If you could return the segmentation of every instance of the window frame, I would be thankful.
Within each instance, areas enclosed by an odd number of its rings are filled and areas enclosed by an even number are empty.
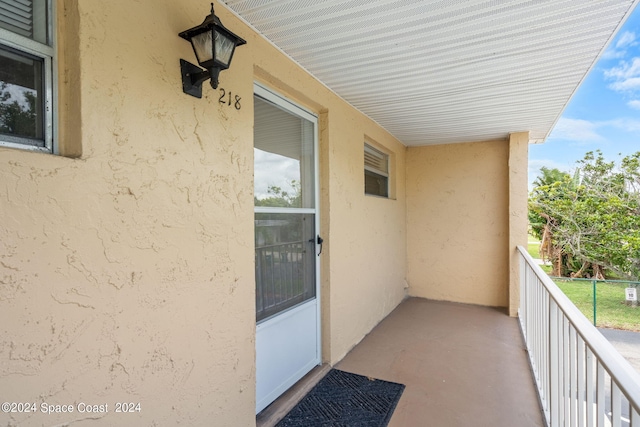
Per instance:
[[[386,195],[384,194],[373,193],[367,192],[366,177],[365,178],[364,193],[368,196],[379,197],[389,199],[391,198],[390,192],[391,194],[390,159],[390,155],[373,146],[373,145],[365,141],[363,154],[369,153],[371,155],[378,157],[386,163],[386,171],[366,165],[366,157],[364,163],[364,175],[368,172],[383,178],[385,179],[386,187]]]
[[[57,64],[55,47],[57,43],[56,36],[56,14],[55,1],[47,0],[46,4],[47,22],[47,39],[50,44],[44,44],[0,27],[0,46],[9,48],[21,53],[35,57],[43,61],[43,127],[44,141],[7,135],[0,135],[0,147],[5,147],[56,154],[58,151],[56,129],[54,125],[57,121],[57,109],[54,102],[57,97]]]

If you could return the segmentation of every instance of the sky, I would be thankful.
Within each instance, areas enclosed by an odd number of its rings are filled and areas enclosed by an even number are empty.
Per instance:
[[[543,144],[529,145],[529,188],[538,175],[540,167],[555,168],[568,172],[575,170],[576,162],[584,157],[587,152],[600,150],[607,161],[618,161],[625,156],[640,151],[640,6],[631,15],[578,89],[547,139]]]
[[[301,181],[300,172],[300,161],[254,148],[254,195],[259,199],[267,198],[271,196],[268,191],[269,186],[274,185],[289,193],[296,192],[291,185],[292,180]]]

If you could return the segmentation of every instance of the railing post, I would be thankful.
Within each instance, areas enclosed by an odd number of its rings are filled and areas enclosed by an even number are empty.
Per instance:
[[[577,421],[577,425],[581,426],[585,426],[585,416],[586,400],[585,396],[586,390],[586,386],[585,355],[585,349],[584,342],[580,336],[576,333],[576,342],[577,346],[576,350],[577,362],[577,396],[576,398],[578,414]]]
[[[596,402],[595,397],[596,390],[595,365],[595,358],[591,349],[587,346],[586,353],[586,378],[587,383],[586,388],[586,400],[585,407],[587,422],[586,427],[595,427],[596,420],[594,411]]]
[[[597,327],[597,297],[596,293],[597,287],[597,280],[593,280],[593,321],[594,327]]]
[[[550,408],[550,427],[556,427],[560,426],[559,417],[560,390],[559,371],[559,333],[560,327],[558,323],[558,308],[555,300],[550,300],[549,339],[550,374],[550,394],[549,398]]]
[[[611,388],[611,421],[613,427],[621,427],[621,410],[622,394],[618,386],[612,381]]]
[[[596,373],[596,422],[597,427],[605,427],[605,416],[606,418],[605,409],[605,370],[599,360],[596,363],[597,368]]]

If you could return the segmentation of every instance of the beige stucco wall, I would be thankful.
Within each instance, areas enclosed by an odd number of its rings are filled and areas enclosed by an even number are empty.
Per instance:
[[[520,267],[521,257],[516,248],[520,245],[527,248],[528,234],[528,160],[529,132],[517,132],[509,135],[509,245],[509,276],[510,280],[509,287],[509,314],[517,317],[520,301]]]
[[[477,143],[466,143],[409,148],[407,156],[407,227],[409,231],[407,239],[407,275],[410,295],[433,299],[485,305],[506,307],[509,302],[509,186],[508,177],[509,142],[502,140]]]
[[[331,347],[325,349],[324,359],[332,363],[337,362],[405,297],[406,234],[405,173],[405,147],[391,140],[365,118],[348,118],[338,114],[330,114],[330,127],[327,140],[329,148],[329,187],[330,199],[328,245],[330,252],[330,264],[325,276],[325,297],[329,298],[326,328],[330,334],[330,340],[325,340]],[[395,198],[389,199],[364,195],[363,150],[364,146],[363,131],[370,143],[376,142],[378,148],[384,149],[391,155],[392,179],[395,183]]]
[[[61,45],[78,49],[76,54],[66,51],[60,54],[61,151],[73,158],[0,148],[0,369],[0,395],[6,401],[58,404],[109,404],[109,414],[0,414],[0,425],[127,425],[252,426],[255,421],[255,320],[253,228],[253,81],[259,80],[320,114],[322,230],[326,243],[322,257],[323,358],[335,363],[404,297],[406,255],[405,150],[400,143],[318,83],[219,5],[215,8],[225,25],[249,41],[237,51],[230,71],[221,73],[220,86],[242,97],[240,111],[218,103],[218,93],[205,83],[203,100],[182,94],[178,58],[195,61],[190,46],[176,34],[200,22],[209,11],[208,4],[193,0],[89,1],[59,0]],[[366,136],[389,152],[394,159],[395,201],[363,195],[363,143]],[[139,414],[113,414],[115,402],[141,402]]]

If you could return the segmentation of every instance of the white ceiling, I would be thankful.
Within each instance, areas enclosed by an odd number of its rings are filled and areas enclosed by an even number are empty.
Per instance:
[[[639,0],[358,0],[223,0],[229,8],[341,97],[380,124],[407,146],[487,140],[506,137],[510,132],[530,131],[532,141],[546,138],[576,89]]]

